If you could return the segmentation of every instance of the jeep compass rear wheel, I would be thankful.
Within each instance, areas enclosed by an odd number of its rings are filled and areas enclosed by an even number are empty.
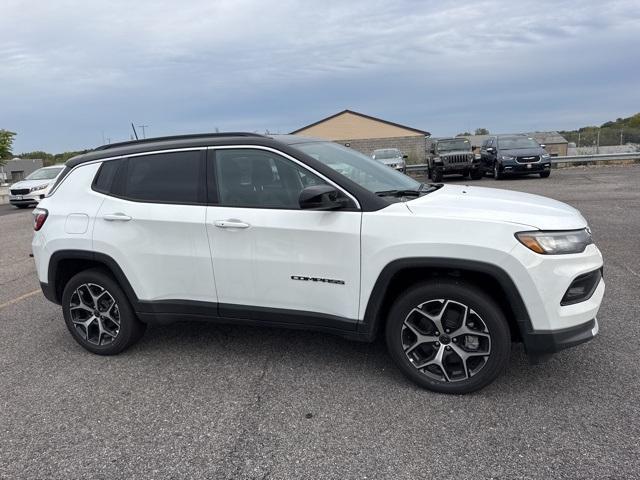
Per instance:
[[[466,393],[482,388],[494,380],[507,366],[510,348],[510,335],[509,328],[502,312],[492,299],[483,292],[469,284],[446,280],[437,282],[419,285],[408,291],[397,300],[391,309],[387,323],[386,338],[390,353],[404,374],[418,384],[431,390],[447,393]]]
[[[137,319],[124,293],[115,280],[107,273],[99,269],[91,269],[79,273],[70,280],[65,287],[62,300],[64,318],[67,326],[75,340],[86,349],[94,353],[105,355],[117,354],[138,340],[144,332],[146,326]]]

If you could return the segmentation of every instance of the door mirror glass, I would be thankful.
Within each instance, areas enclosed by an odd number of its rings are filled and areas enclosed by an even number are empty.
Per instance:
[[[408,155],[402,155],[402,157],[405,161],[406,160],[408,159]]]
[[[324,184],[325,185],[315,185],[304,188],[300,194],[299,199],[299,205],[301,209],[316,210],[334,210],[346,207],[348,203],[347,198],[333,186]]]
[[[540,147],[544,149],[545,147],[546,149],[546,144],[540,144]]]
[[[490,153],[495,153],[495,148],[493,147],[488,147],[487,146],[486,151]]]

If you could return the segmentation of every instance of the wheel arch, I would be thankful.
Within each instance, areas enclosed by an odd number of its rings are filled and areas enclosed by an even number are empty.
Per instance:
[[[62,294],[65,286],[74,275],[82,271],[92,268],[102,268],[113,276],[125,293],[130,303],[135,307],[138,303],[138,298],[122,270],[116,261],[108,255],[96,252],[81,250],[61,250],[53,253],[49,261],[48,272],[48,289],[49,295],[53,298],[48,298],[56,303],[61,304]]]
[[[358,326],[359,334],[372,341],[384,327],[387,314],[395,298],[410,285],[432,278],[442,277],[463,279],[477,286],[494,299],[505,313],[515,340],[521,340],[532,330],[530,317],[517,287],[507,272],[497,265],[479,261],[450,258],[419,257],[394,260],[386,265],[379,275],[369,297],[362,322]]]

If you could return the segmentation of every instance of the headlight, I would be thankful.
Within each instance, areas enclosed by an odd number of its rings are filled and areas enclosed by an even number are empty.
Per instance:
[[[515,160],[515,158],[514,156],[504,155],[499,157],[501,158],[499,159],[508,161],[512,160]]]
[[[433,159],[434,163],[438,164],[442,163],[442,159],[440,157],[436,157]]]
[[[549,159],[550,158],[550,154],[546,153],[543,153],[541,156],[542,159],[545,160]]]
[[[48,184],[40,184],[42,185],[35,186],[30,188],[30,192],[41,190],[47,188]]]
[[[536,253],[553,255],[558,254],[566,254],[579,253],[583,252],[588,245],[593,243],[590,232],[586,229],[581,230],[561,231],[529,231],[516,233],[516,238],[525,246]]]

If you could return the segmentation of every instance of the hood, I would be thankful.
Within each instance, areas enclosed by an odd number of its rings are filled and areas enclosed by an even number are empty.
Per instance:
[[[500,155],[519,156],[517,157],[524,156],[529,156],[542,155],[546,153],[543,148],[538,147],[533,148],[511,149],[500,149],[499,153]]]
[[[12,184],[9,188],[12,189],[22,189],[34,187],[41,185],[45,185],[49,186],[55,181],[55,177],[54,179],[32,180],[23,180]]]
[[[443,217],[476,220],[499,221],[524,225],[542,230],[567,230],[585,228],[587,223],[578,210],[564,203],[541,196],[506,190],[471,186],[453,185],[445,185],[438,190],[418,198],[406,202],[407,207],[416,215]]]

